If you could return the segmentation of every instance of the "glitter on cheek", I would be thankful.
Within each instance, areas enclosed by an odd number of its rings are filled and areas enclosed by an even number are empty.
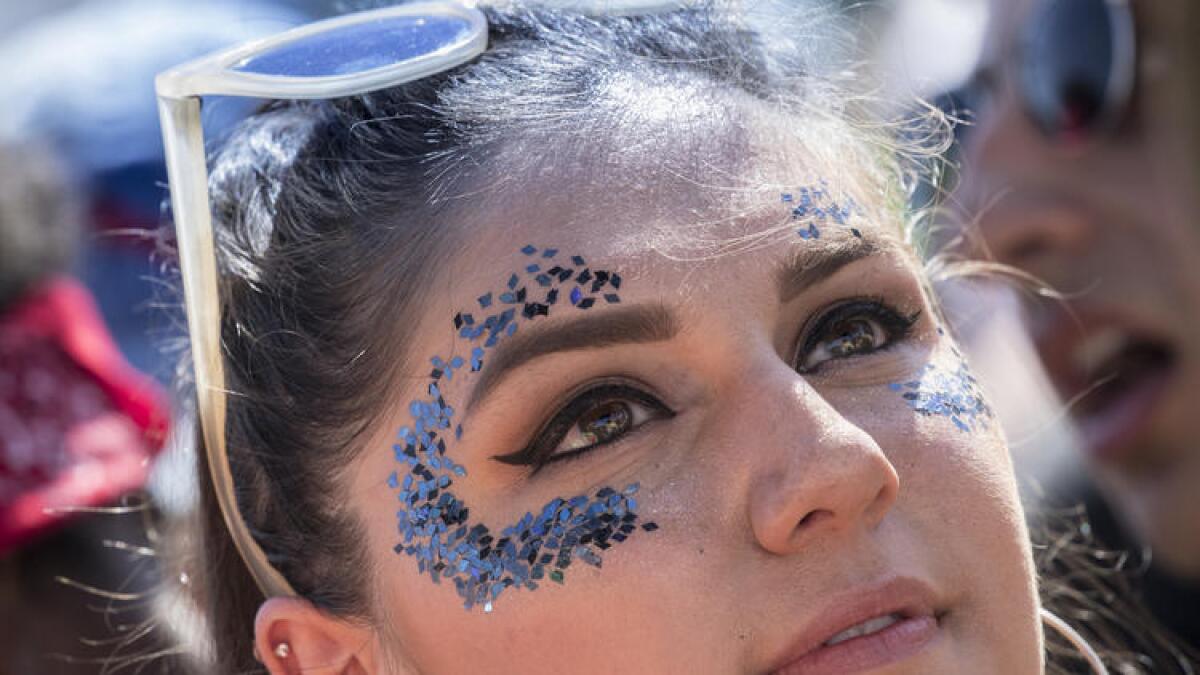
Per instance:
[[[467,610],[479,605],[491,613],[495,601],[509,588],[536,590],[546,578],[561,585],[565,580],[564,572],[577,560],[601,568],[601,552],[627,540],[639,528],[635,482],[620,490],[606,486],[591,494],[550,500],[537,513],[527,512],[516,522],[501,529],[498,538],[488,526],[471,519],[469,506],[450,491],[455,479],[467,476],[467,470],[446,455],[445,433],[461,439],[463,427],[454,423],[455,410],[445,402],[439,383],[452,382],[455,374],[468,364],[470,374],[481,371],[488,350],[516,331],[518,322],[548,315],[551,306],[556,306],[560,284],[571,282],[570,305],[585,311],[600,298],[609,304],[619,303],[620,275],[602,270],[590,270],[581,256],[571,256],[572,270],[557,265],[542,273],[541,264],[529,263],[522,269],[541,288],[550,287],[542,301],[536,300],[515,272],[508,278],[505,290],[493,296],[492,291],[478,297],[479,309],[488,310],[495,304],[507,305],[480,319],[468,313],[457,313],[452,320],[459,339],[474,343],[469,358],[433,356],[426,398],[410,402],[411,424],[400,429],[394,449],[396,461],[407,468],[391,473],[386,482],[402,503],[397,515],[401,540],[393,550],[418,559],[418,570],[439,584],[442,579],[451,579]],[[539,259],[553,262],[558,249],[543,249]],[[519,251],[527,257],[538,256],[538,248],[528,244]],[[654,522],[640,524],[642,531],[653,532],[659,528]]]
[[[821,181],[817,186],[801,187],[794,193],[781,193],[781,202],[789,206],[793,220],[802,221],[797,233],[802,240],[819,239],[822,233],[822,228],[831,222],[839,226],[846,226],[859,209],[854,200],[847,197],[840,201],[833,198],[825,181]],[[853,227],[847,227],[853,236],[862,238],[861,231]]]
[[[986,401],[976,379],[970,371],[965,359],[957,348],[951,347],[957,366],[953,369],[926,363],[917,378],[903,383],[892,383],[887,386],[893,391],[900,393],[911,409],[925,416],[940,416],[949,418],[956,428],[963,432],[970,432],[986,429],[994,414]]]

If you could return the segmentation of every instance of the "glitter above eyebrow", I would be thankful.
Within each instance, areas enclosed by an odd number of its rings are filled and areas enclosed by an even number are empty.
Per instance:
[[[527,263],[523,269],[540,288],[550,287],[539,301],[513,272],[495,300],[491,291],[476,298],[480,310],[492,309],[494,302],[502,305],[480,319],[469,312],[458,312],[452,319],[459,338],[474,343],[469,358],[432,356],[428,398],[410,402],[411,425],[400,428],[394,449],[396,460],[407,467],[407,473],[392,472],[386,480],[402,504],[396,515],[401,540],[393,550],[417,559],[419,573],[428,574],[434,583],[450,578],[467,609],[480,605],[490,613],[494,602],[508,588],[536,590],[544,579],[563,584],[565,571],[576,559],[599,568],[602,564],[601,552],[627,540],[638,528],[636,482],[622,488],[602,487],[593,494],[554,499],[544,505],[536,516],[530,511],[496,535],[486,524],[470,520],[470,508],[450,491],[456,478],[467,476],[466,469],[447,456],[446,433],[461,439],[464,427],[454,424],[456,412],[445,400],[440,384],[452,382],[455,374],[469,364],[469,373],[480,372],[489,350],[515,334],[520,322],[547,315],[558,304],[559,285],[570,283],[570,306],[583,311],[597,303],[597,297],[609,304],[619,304],[620,274],[587,268],[582,256],[571,256],[572,269],[557,265],[543,272],[540,263]],[[557,249],[539,249],[527,244],[520,253],[550,263],[557,255]],[[659,528],[654,522],[641,524],[642,531],[652,532]]]
[[[830,222],[840,226],[847,226],[853,236],[861,238],[862,234],[858,228],[848,226],[851,219],[860,210],[853,199],[845,197],[839,201],[833,197],[826,181],[822,180],[815,186],[800,187],[795,193],[781,193],[781,201],[791,209],[792,219],[802,221],[797,233],[801,239],[820,239],[822,231],[820,227]]]

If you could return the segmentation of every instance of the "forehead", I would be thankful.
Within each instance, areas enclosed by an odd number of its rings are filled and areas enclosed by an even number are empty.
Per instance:
[[[840,121],[799,116],[752,102],[701,102],[688,109],[680,93],[651,89],[603,133],[511,143],[492,164],[504,168],[503,175],[480,183],[456,199],[454,222],[461,231],[462,246],[457,252],[468,266],[531,242],[581,251],[610,260],[641,258],[648,254],[688,260],[771,237],[794,243],[797,239],[793,207],[784,202],[784,195],[813,191],[826,207],[855,208],[856,227],[898,242],[901,237],[899,215],[892,207],[898,194],[884,194],[893,183],[881,179],[878,149],[868,147]]]

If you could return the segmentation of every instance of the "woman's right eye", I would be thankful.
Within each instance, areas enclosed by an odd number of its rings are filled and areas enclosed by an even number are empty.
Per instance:
[[[647,422],[673,417],[674,412],[652,395],[626,384],[608,383],[586,390],[560,409],[541,429],[530,444],[515,453],[492,457],[498,461],[508,464],[534,467],[535,473],[548,463],[576,457],[600,447],[618,442]]]
[[[577,450],[615,441],[640,423],[635,418],[640,412],[645,417],[643,407],[621,400],[614,400],[594,406],[581,416],[560,442],[555,452]]]

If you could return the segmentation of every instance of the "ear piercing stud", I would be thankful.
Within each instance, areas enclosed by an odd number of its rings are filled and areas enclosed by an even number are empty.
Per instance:
[[[276,656],[281,659],[286,659],[290,656],[291,650],[290,645],[286,642],[282,642],[275,646],[273,651]]]

